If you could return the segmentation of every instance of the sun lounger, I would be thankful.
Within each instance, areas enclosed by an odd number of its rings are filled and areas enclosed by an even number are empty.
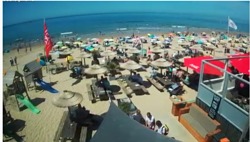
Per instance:
[[[91,88],[92,88],[90,84],[88,84],[86,85],[87,89],[88,97],[91,102],[94,103],[96,102],[96,100],[94,96]]]
[[[140,86],[144,94],[149,94],[149,93],[145,86],[141,85]]]
[[[131,98],[132,96],[133,91],[130,87],[129,88],[127,83],[124,83],[120,80],[118,80],[118,84],[119,84],[126,95]]]
[[[164,91],[164,87],[159,83],[155,80],[154,79],[147,76],[146,75],[146,79],[152,84],[160,91],[163,92]]]
[[[81,130],[79,142],[86,142],[87,140],[87,127],[82,127]]]
[[[67,116],[68,116],[68,111],[64,111],[63,115],[61,119],[58,127],[54,138],[54,142],[58,142],[60,139],[60,137],[64,124],[65,121]]]

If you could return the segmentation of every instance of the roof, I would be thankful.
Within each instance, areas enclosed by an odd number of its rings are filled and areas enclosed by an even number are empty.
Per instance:
[[[32,61],[28,63],[24,66],[23,71],[26,72],[32,73],[37,71],[38,70],[42,68],[42,65],[41,67],[40,62],[38,62],[35,60],[33,61]],[[24,70],[28,69],[27,70],[27,71]]]
[[[111,103],[108,111],[105,115],[104,119],[98,129],[96,133],[90,141],[91,142],[180,142],[178,141],[173,139],[169,137],[164,136],[153,131],[147,128],[136,121],[135,121],[128,116],[123,112],[112,102]]]
[[[8,86],[12,84],[13,84],[13,79],[14,81],[15,76],[21,76],[22,78],[23,75],[16,71],[8,71],[4,77],[3,78],[3,85],[6,85],[7,83]]]

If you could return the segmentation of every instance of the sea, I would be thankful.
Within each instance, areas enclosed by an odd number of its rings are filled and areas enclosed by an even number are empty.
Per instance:
[[[74,15],[62,17],[58,17],[46,19],[46,23],[51,37],[54,42],[60,39],[61,35],[60,33],[67,32],[72,32],[76,37],[87,38],[87,37],[91,38],[98,37],[101,35],[116,35],[129,36],[133,34],[139,34],[146,33],[154,34],[154,32],[163,33],[175,31],[180,31],[180,32],[189,30],[192,31],[200,31],[204,29],[217,30],[226,32],[228,28],[227,26],[228,22],[228,17],[224,16],[208,15],[204,15],[197,13],[193,14],[177,13],[151,12],[120,12],[118,13],[98,13],[92,14]],[[19,41],[31,43],[42,43],[44,34],[43,29],[44,19],[40,19],[38,20],[30,21],[22,23],[6,26],[3,27],[3,45],[4,50],[9,49],[15,48],[18,46],[16,42]],[[238,27],[237,32],[242,32],[248,35],[249,31],[249,19],[244,20],[235,18],[234,20]],[[229,30],[233,32],[235,30],[231,29]]]

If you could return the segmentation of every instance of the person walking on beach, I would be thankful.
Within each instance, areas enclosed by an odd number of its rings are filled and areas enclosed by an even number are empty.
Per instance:
[[[32,51],[31,44],[29,42],[29,46],[31,52]]]
[[[15,65],[17,65],[17,57],[15,55],[14,60]]]
[[[150,112],[148,112],[146,118],[146,126],[152,130],[156,129],[155,128],[155,120],[154,116],[152,116]]]
[[[145,120],[142,115],[139,109],[138,109],[135,114],[133,114],[132,118],[136,121],[143,125],[145,125]]]
[[[17,51],[19,54],[19,48],[18,46]]]
[[[28,50],[26,46],[25,52],[27,53],[27,49]]]
[[[159,128],[155,131],[158,133],[163,135],[167,135],[169,131],[169,128],[165,125],[162,124],[161,121],[157,120],[156,122],[156,126]]]
[[[14,62],[12,57],[11,56],[10,61],[11,66],[14,66]]]

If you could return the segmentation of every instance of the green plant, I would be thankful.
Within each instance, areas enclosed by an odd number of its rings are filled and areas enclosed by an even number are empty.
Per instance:
[[[127,114],[131,113],[130,112],[131,104],[128,102],[123,102],[118,105],[118,106],[121,110]]]
[[[106,67],[107,67],[108,70],[114,70],[118,68],[118,65],[113,62],[109,62]]]

